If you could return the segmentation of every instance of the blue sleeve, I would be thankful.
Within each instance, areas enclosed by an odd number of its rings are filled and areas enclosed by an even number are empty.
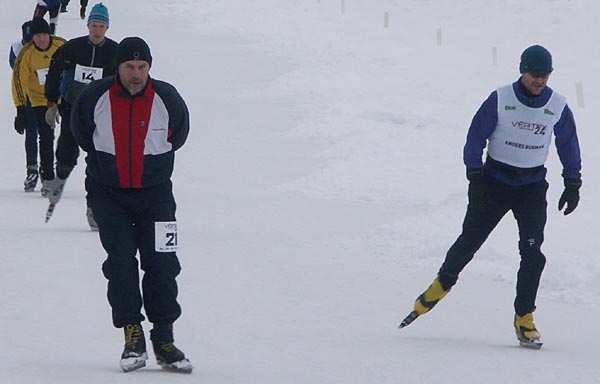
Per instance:
[[[554,127],[555,138],[555,142],[560,160],[563,166],[563,177],[579,179],[581,178],[581,159],[580,148],[577,135],[575,121],[571,110],[568,105],[566,105],[561,115],[561,117]]]
[[[12,70],[13,67],[14,69],[14,65],[16,60],[16,56],[12,47],[11,47],[9,55],[9,64]]]
[[[474,168],[483,168],[483,163],[482,157],[483,151],[487,144],[487,140],[494,130],[497,124],[498,118],[498,96],[495,90],[482,104],[473,118],[468,132],[466,141],[463,152],[463,159],[467,169]]]

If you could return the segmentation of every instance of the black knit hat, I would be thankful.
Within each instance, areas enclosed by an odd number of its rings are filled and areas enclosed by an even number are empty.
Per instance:
[[[30,33],[32,36],[39,33],[50,33],[50,30],[49,25],[43,17],[37,16],[32,19],[29,29]]]
[[[144,40],[139,37],[126,37],[118,44],[116,52],[115,61],[117,68],[121,63],[132,60],[142,60],[147,62],[151,66],[152,62],[152,58],[149,46],[147,44]]]

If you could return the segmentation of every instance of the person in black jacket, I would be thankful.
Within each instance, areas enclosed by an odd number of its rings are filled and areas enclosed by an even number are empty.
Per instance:
[[[147,359],[146,344],[141,323],[145,319],[141,311],[143,306],[149,321],[153,323],[150,337],[158,364],[166,369],[190,373],[193,367],[183,353],[173,345],[173,324],[181,315],[181,308],[177,301],[178,288],[175,280],[181,269],[177,254],[177,223],[175,217],[176,205],[172,190],[171,175],[173,171],[175,153],[186,141],[189,131],[189,112],[183,99],[172,85],[149,76],[152,57],[148,45],[140,37],[127,37],[118,44],[116,56],[117,75],[90,83],[74,103],[71,116],[71,127],[76,141],[87,154],[86,172],[91,190],[91,207],[99,228],[100,240],[108,255],[101,269],[108,280],[108,299],[112,309],[113,326],[124,329],[125,347],[121,357],[121,367],[125,372],[144,367]],[[143,272],[142,293],[139,288],[138,251]]]
[[[108,8],[101,3],[97,3],[92,9],[87,22],[89,33],[85,36],[78,37],[70,40],[53,55],[45,85],[45,94],[48,101],[48,109],[46,113],[46,122],[53,127],[57,121],[60,113],[61,121],[61,131],[57,142],[56,155],[57,163],[56,167],[57,177],[50,186],[48,196],[51,204],[56,204],[60,199],[66,180],[77,163],[79,148],[73,137],[70,126],[70,120],[71,106],[84,88],[92,81],[113,75],[115,71],[114,62],[116,51],[117,43],[105,36],[109,26],[109,19]],[[91,229],[96,230],[97,226],[88,203],[86,215]],[[62,96],[62,103],[57,103]]]

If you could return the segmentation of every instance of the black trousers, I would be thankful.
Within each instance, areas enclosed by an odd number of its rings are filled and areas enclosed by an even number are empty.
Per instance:
[[[93,193],[90,201],[94,217],[99,227],[100,240],[108,255],[102,267],[104,275],[108,280],[108,300],[112,309],[113,325],[118,328],[143,321],[142,304],[150,322],[157,324],[171,324],[181,315],[181,308],[177,301],[178,288],[175,280],[181,269],[176,252],[157,252],[155,245],[155,223],[175,221],[176,204],[172,192],[172,185],[170,181],[155,187],[140,189],[124,189],[108,187],[100,184],[88,177],[88,183]],[[139,252],[141,268],[144,272],[140,288],[138,261],[135,255]]]
[[[47,108],[44,106],[32,107],[35,118],[37,124],[39,139],[40,167],[42,180],[43,179],[49,180],[54,179],[54,130],[45,122],[45,115]]]
[[[61,116],[60,133],[57,143],[56,150],[57,169],[58,177],[66,179],[77,163],[77,160],[79,156],[79,147],[74,138],[71,130],[70,123],[71,105],[65,102],[59,105],[59,111]],[[60,169],[63,169],[65,173],[62,175]]]
[[[518,247],[521,258],[520,265],[517,276],[516,297],[514,303],[516,314],[523,315],[534,310],[539,283],[546,259],[541,250],[541,246],[544,240],[544,229],[547,218],[547,205],[546,194],[549,184],[544,180],[530,185],[518,186],[511,186],[500,182],[490,176],[485,176],[485,182],[490,192],[490,203],[483,209],[477,207],[470,202],[463,223],[462,233],[448,251],[444,262],[440,269],[438,274],[440,282],[446,291],[455,284],[461,271],[472,259],[475,253],[482,245],[495,227],[508,211],[512,211],[518,225],[519,235]]]
[[[26,107],[26,119],[25,142],[26,164],[28,166],[38,166],[38,130],[36,117],[31,105],[28,100]]]

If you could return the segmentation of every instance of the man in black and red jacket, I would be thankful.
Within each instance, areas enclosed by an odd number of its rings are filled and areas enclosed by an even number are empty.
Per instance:
[[[172,191],[171,177],[173,170],[175,153],[186,141],[189,131],[189,112],[183,99],[172,85],[149,77],[152,58],[149,48],[145,41],[137,37],[127,37],[118,44],[116,56],[117,74],[91,83],[80,95],[74,103],[71,116],[71,126],[75,140],[87,154],[86,172],[91,190],[91,206],[98,225],[101,242],[108,255],[101,269],[108,280],[108,299],[111,306],[114,327],[124,328],[126,344],[121,359],[121,367],[125,372],[143,367],[147,358],[145,342],[141,322],[145,319],[141,312],[142,303],[149,321],[153,323],[151,338],[158,364],[167,369],[190,373],[192,367],[185,355],[173,345],[173,324],[182,312],[177,300],[178,289],[175,279],[181,268],[176,254],[177,240],[176,206]],[[139,250],[143,273],[142,293],[139,289],[139,274],[136,254]]]

